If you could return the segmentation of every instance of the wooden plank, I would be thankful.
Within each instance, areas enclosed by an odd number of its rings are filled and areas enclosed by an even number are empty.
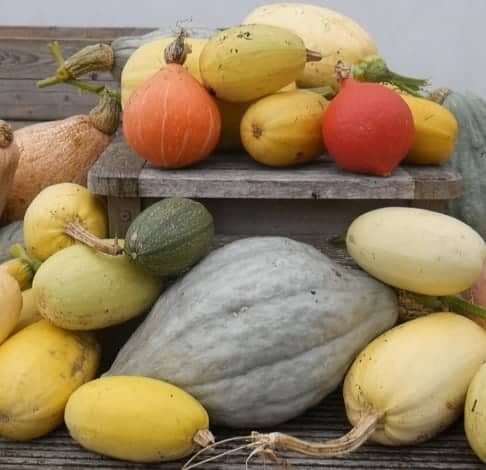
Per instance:
[[[305,469],[371,469],[376,470],[393,469],[436,470],[474,470],[484,468],[483,464],[478,460],[470,449],[465,438],[461,419],[449,430],[426,443],[419,446],[401,448],[385,447],[369,443],[363,446],[352,454],[338,458],[318,459],[308,458],[280,451],[278,455],[294,468]],[[41,439],[26,443],[0,441],[0,469],[35,468],[63,469],[80,468],[123,470],[148,468],[146,464],[137,464],[120,461],[97,455],[83,449],[72,440],[66,430],[62,428]],[[294,435],[300,438],[316,441],[322,441],[337,437],[349,430],[340,390],[337,390],[318,405],[303,416],[275,428],[265,430],[269,432],[276,430]],[[200,467],[208,470],[231,469],[243,469],[249,452],[239,451],[220,460]],[[246,433],[246,431],[234,431],[222,428],[212,429],[218,440]],[[151,464],[149,468],[170,470],[180,469],[185,460],[177,462],[166,462],[158,464]],[[262,469],[264,464],[258,457],[249,462],[249,469]],[[226,444],[221,447],[220,452],[234,448],[236,444]],[[207,456],[217,455],[214,451]],[[279,468],[269,465],[269,468]]]
[[[407,172],[414,178],[415,184],[415,199],[453,199],[461,196],[463,191],[463,183],[459,173],[452,169],[451,165],[446,163],[438,167],[434,166],[404,166]]]
[[[110,41],[116,37],[143,34],[157,28],[119,27],[60,27],[56,26],[46,27],[20,26],[0,26],[0,41],[3,39],[21,39],[30,38],[47,39],[51,40],[56,39],[60,40],[65,39],[78,39],[101,40],[106,40]]]
[[[97,194],[106,196],[129,197],[139,197],[139,175],[145,163],[145,161],[137,157],[126,145],[123,141],[121,135],[117,134],[113,141],[93,166],[90,171],[88,177],[88,188],[93,192]]]
[[[95,106],[97,99],[95,95],[87,93],[79,94],[78,90],[71,86],[61,85],[40,90],[36,86],[36,80],[27,79],[25,80],[0,80],[0,108],[1,118],[5,120],[28,120],[43,121],[61,119],[78,114],[86,113]],[[114,81],[108,84],[113,85]]]
[[[49,52],[47,46],[49,39],[2,39],[0,36],[0,79],[5,80],[29,79],[38,80],[54,75],[57,68],[57,64],[52,56]],[[90,39],[76,40],[66,39],[59,42],[61,47],[64,57],[68,57],[88,45],[99,43],[97,39]],[[90,80],[105,81],[113,81],[112,75],[108,73],[90,74]]]
[[[140,212],[141,210],[141,199],[136,197],[123,198],[117,197],[107,197],[107,205],[109,224],[109,234],[111,238],[119,238],[124,237],[131,223]]]

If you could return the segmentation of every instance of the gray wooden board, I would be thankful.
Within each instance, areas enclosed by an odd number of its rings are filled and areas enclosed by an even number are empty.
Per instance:
[[[462,190],[461,177],[446,164],[435,168],[402,166],[397,168],[391,176],[385,178],[353,174],[340,169],[326,157],[312,163],[297,168],[279,169],[266,167],[255,162],[246,154],[242,152],[224,154],[218,153],[211,156],[204,162],[194,167],[176,170],[165,170],[153,167],[149,164],[142,165],[138,178],[138,195],[143,198],[182,197],[216,198],[291,199],[450,199],[460,196]],[[133,152],[123,140],[118,140],[116,146],[110,145],[90,172],[89,186],[92,191],[101,195],[120,196],[124,195],[123,182],[118,187],[122,194],[113,192],[113,178],[125,179],[117,167],[117,160],[127,161],[140,158]]]
[[[418,470],[469,470],[485,468],[471,451],[465,438],[461,419],[447,431],[424,444],[413,447],[392,448],[370,444],[366,444],[354,453],[344,457],[329,459],[313,459],[283,452],[278,455],[283,458],[295,469],[371,469],[376,470],[395,469]],[[86,469],[90,468],[119,470],[140,469],[180,469],[185,460],[155,464],[137,464],[120,461],[97,455],[83,449],[72,440],[65,429],[62,428],[45,437],[28,443],[14,443],[0,440],[0,469],[5,470],[12,470],[36,468],[49,469]],[[349,430],[340,389],[322,401],[320,405],[298,418],[268,431],[278,430],[302,438],[315,441],[322,441],[340,436]],[[248,453],[239,452],[222,459],[218,462],[204,465],[200,469],[228,469],[243,470]],[[213,429],[216,439],[220,440],[225,438],[244,434],[244,432],[224,429]],[[263,462],[257,458],[249,462],[249,469],[263,469]],[[225,443],[220,450],[227,450],[234,448]],[[271,465],[267,462],[268,468],[278,468]],[[215,452],[207,455],[214,456]]]

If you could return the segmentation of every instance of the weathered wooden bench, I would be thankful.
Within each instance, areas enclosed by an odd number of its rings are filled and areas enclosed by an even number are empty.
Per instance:
[[[329,243],[329,237],[343,234],[351,221],[360,214],[374,208],[393,205],[424,207],[445,212],[448,200],[460,196],[463,187],[460,177],[446,165],[438,168],[401,167],[388,179],[352,175],[341,171],[325,157],[314,163],[298,169],[280,170],[264,168],[243,154],[217,154],[198,167],[176,171],[164,171],[153,168],[129,150],[120,134],[91,170],[88,184],[90,189],[105,199],[109,214],[111,236],[123,236],[130,222],[144,208],[160,198],[174,196],[190,197],[202,201],[214,216],[217,230],[216,247],[243,236],[260,235],[283,235],[311,243],[341,263],[354,265],[342,249]],[[65,86],[37,91],[34,82],[51,74],[55,66],[46,49],[46,41],[59,39],[67,56],[82,46],[127,34],[144,32],[138,29],[10,28],[0,28],[0,117],[12,121],[17,128],[34,121],[58,119],[89,110],[95,100]],[[460,419],[451,429],[425,444],[413,447],[391,448],[368,444],[350,456],[326,460],[305,459],[294,455],[282,454],[294,468],[377,469],[480,469],[482,465],[470,449],[465,438],[462,423]],[[0,440],[0,469],[59,468],[133,469],[138,468],[180,468],[181,462],[155,465],[133,464],[105,458],[83,450],[71,440],[65,429],[61,428],[48,436],[31,442],[19,443]],[[301,438],[323,440],[339,436],[349,429],[340,392],[339,389],[316,407],[297,419],[278,427],[279,431],[291,433]],[[103,338],[112,345],[105,349],[104,367],[108,366],[116,351],[141,319],[137,319],[126,326],[113,329]],[[244,468],[248,454],[239,452],[203,468]],[[234,431],[215,429],[216,438],[220,439],[235,435]],[[249,463],[249,468],[262,468],[262,462],[256,458]],[[109,75],[101,74],[96,79],[110,80]]]

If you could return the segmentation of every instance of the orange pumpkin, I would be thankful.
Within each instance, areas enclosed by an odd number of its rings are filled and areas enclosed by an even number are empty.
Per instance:
[[[218,144],[221,132],[221,118],[218,106],[206,90],[182,65],[188,52],[187,47],[184,43],[184,33],[181,33],[175,41],[165,50],[166,66],[134,92],[125,106],[123,120],[123,129],[127,143],[137,154],[157,167],[166,168],[181,168],[193,165],[207,158]]]

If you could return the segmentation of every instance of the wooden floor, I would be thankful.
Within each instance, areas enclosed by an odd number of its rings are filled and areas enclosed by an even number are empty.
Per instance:
[[[367,444],[353,454],[342,458],[318,460],[287,454],[281,454],[294,469],[366,469],[375,470],[396,469],[419,470],[461,470],[484,469],[484,465],[474,456],[465,439],[461,419],[450,430],[423,445],[398,449]],[[156,464],[132,464],[101,457],[84,450],[74,443],[63,428],[48,436],[30,443],[11,443],[0,440],[0,470],[40,469],[98,469],[122,470],[137,469],[161,469],[168,470],[179,469],[185,461]],[[287,432],[304,439],[321,440],[337,437],[349,429],[340,392],[326,398],[317,408],[311,410],[305,415],[278,428],[279,432]],[[244,469],[248,453],[239,453],[226,457],[217,462],[200,467],[208,470],[223,469]],[[214,432],[217,440],[241,434],[215,428]],[[251,469],[263,468],[263,462],[256,458],[248,464]],[[221,448],[227,451],[231,447],[227,445]],[[277,468],[268,462],[269,468]]]

